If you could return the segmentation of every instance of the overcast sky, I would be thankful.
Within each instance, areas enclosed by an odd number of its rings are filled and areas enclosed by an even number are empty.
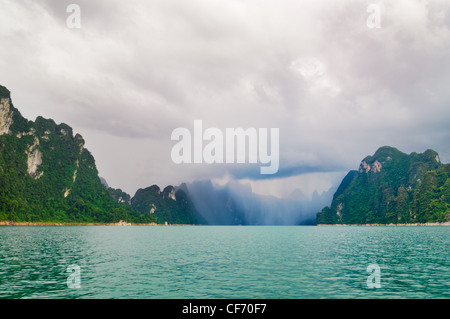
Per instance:
[[[450,0],[333,1],[217,0],[156,0],[150,1],[82,0],[0,0],[0,84],[11,89],[14,105],[29,119],[33,120],[39,115],[69,124],[85,138],[87,147],[94,156],[100,173],[112,187],[121,188],[133,195],[138,188],[156,184],[162,186],[208,178],[223,182],[234,179],[250,182],[256,192],[285,196],[297,188],[308,194],[324,191],[339,181],[348,170],[357,168],[362,159],[384,145],[394,146],[407,153],[424,151],[429,148],[437,150],[443,162],[450,162]],[[259,165],[174,165],[170,156],[172,146],[171,133],[177,127],[193,129],[193,120],[202,120],[204,128],[280,128],[280,169],[277,175],[260,176]],[[81,29],[68,29],[66,8],[72,2],[81,7]],[[378,4],[381,9],[381,28],[369,28],[367,6],[372,3]]]

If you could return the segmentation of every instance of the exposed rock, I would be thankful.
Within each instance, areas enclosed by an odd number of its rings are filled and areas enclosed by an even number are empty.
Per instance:
[[[124,203],[131,204],[131,196],[125,192],[124,192],[120,189],[116,189],[109,187],[108,186],[108,191],[114,200],[115,200],[119,203]]]
[[[342,216],[341,212],[343,208],[343,204],[341,202],[339,205],[338,203],[336,214],[337,215],[339,220],[343,219],[342,218]]]
[[[1,98],[0,101],[0,135],[7,134],[11,133],[9,129],[13,122],[13,113],[10,108],[10,99],[8,98]]]
[[[166,221],[170,224],[193,224],[197,223],[196,215],[198,214],[189,198],[187,196],[182,189],[177,190],[172,186],[166,186],[162,192],[158,185],[152,185],[152,186],[142,189],[137,190],[131,201],[131,207],[140,212],[145,216],[154,216],[160,224]]]
[[[114,225],[119,226],[131,226],[131,223],[125,222],[127,221],[120,220],[119,222],[114,224]]]
[[[153,186],[150,186],[149,190],[153,191],[151,192],[156,192],[157,194],[161,194],[161,190],[160,190],[159,186],[155,185],[151,185]]]
[[[64,194],[64,198],[66,198],[70,193],[71,189],[66,189]]]
[[[366,173],[370,170],[370,166],[364,161],[362,161],[360,165],[359,171],[361,174],[364,170]]]
[[[332,206],[323,208],[317,215],[317,224],[333,224],[337,223],[350,224],[391,223],[406,223],[434,221],[450,221],[450,215],[448,211],[448,199],[445,190],[448,185],[447,179],[450,174],[450,166],[443,166],[436,152],[432,150],[428,150],[423,153],[415,153],[407,154],[391,147],[380,147],[373,156],[368,156],[362,160],[358,171],[351,171],[345,176],[333,197]]]
[[[372,171],[376,172],[380,172],[382,167],[382,165],[377,159],[372,165]]]
[[[31,128],[29,132],[20,132],[16,134],[17,139],[18,138],[22,138],[24,136],[31,135],[35,135],[35,129],[33,128]],[[48,140],[48,138],[49,137],[45,136],[42,138],[47,137]]]
[[[120,220],[136,223],[151,223],[156,221],[156,217],[149,214],[143,214],[124,204],[118,204],[100,183],[95,165],[95,160],[91,153],[84,147],[85,143],[80,134],[73,138],[73,130],[67,123],[56,124],[54,120],[38,116],[35,121],[30,121],[23,117],[15,107],[8,90],[0,84],[0,176],[0,219],[10,218],[16,221],[28,221],[31,215],[36,222],[54,222],[58,223],[62,220],[72,223],[80,222],[84,224],[88,220],[94,223],[114,223]],[[125,199],[124,195],[120,194],[121,198]],[[173,209],[174,215],[178,211]]]
[[[80,155],[83,152],[84,148],[85,142],[83,138],[80,134],[76,134],[74,138],[78,145],[80,149]]]
[[[169,198],[175,201],[176,201],[176,195],[175,188],[172,186],[167,186],[163,191],[163,198]]]
[[[33,178],[38,179],[43,176],[44,172],[42,171],[40,172],[38,172],[35,176],[35,177]]]
[[[35,136],[34,143],[34,144],[29,147],[25,152],[28,156],[27,161],[27,167],[28,165],[27,171],[30,176],[35,178],[36,179],[40,178],[44,172],[40,172],[40,174],[36,174],[37,172],[38,167],[42,164],[42,152],[38,149],[39,143],[39,139]]]
[[[367,172],[372,171],[375,173],[380,172],[382,167],[382,164],[377,160],[376,160],[371,164],[373,165],[368,164],[366,161],[362,161],[359,168],[359,172],[362,173],[362,172],[369,173]]]

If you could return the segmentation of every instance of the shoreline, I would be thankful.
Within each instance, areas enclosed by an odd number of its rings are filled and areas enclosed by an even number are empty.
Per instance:
[[[70,223],[48,222],[27,222],[5,221],[0,221],[0,226],[208,226],[210,225],[184,224],[168,224],[146,223],[130,223],[122,221],[115,223],[75,223],[77,222]],[[290,225],[293,226],[315,226],[322,227],[326,226],[341,227],[373,227],[377,226],[380,227],[387,226],[391,227],[424,226],[450,226],[450,222],[445,222],[443,223],[411,223],[389,224],[328,224],[306,225]],[[260,225],[263,226],[270,226],[268,225]],[[239,225],[233,225],[236,226],[241,226]]]
[[[396,227],[411,226],[450,226],[450,222],[445,222],[443,223],[410,223],[390,224],[317,224],[317,226],[339,226],[343,227],[348,226],[392,226]]]
[[[116,223],[68,223],[46,222],[26,222],[4,221],[0,221],[0,226],[196,226],[189,224],[166,224],[148,223],[144,223],[140,224],[123,222],[123,221]]]

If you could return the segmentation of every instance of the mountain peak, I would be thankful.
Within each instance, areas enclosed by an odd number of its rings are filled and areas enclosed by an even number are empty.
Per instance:
[[[176,200],[175,192],[175,188],[173,186],[169,185],[170,186],[165,187],[162,193],[163,193],[163,198],[169,198],[173,200]]]
[[[13,105],[10,93],[5,87],[0,86],[0,192],[6,196],[0,196],[0,220],[36,222],[95,222],[108,223],[123,220],[130,222],[152,222],[156,219],[151,216],[146,216],[119,202],[106,192],[100,181],[93,156],[87,151],[83,151],[84,141],[80,135],[73,136],[73,129],[68,125],[63,123],[58,125],[52,119],[48,119],[38,116],[34,122],[26,120]]]
[[[403,157],[408,155],[400,151],[396,148],[388,146],[383,146],[378,149],[373,155],[366,156],[363,160],[365,162],[369,164],[371,164],[375,162],[376,161],[381,162],[391,160],[394,158],[398,158]]]
[[[10,98],[10,91],[5,87],[0,85],[0,98]]]
[[[385,146],[378,149],[373,156],[368,156],[362,160],[358,171],[352,171],[345,177],[334,196],[330,207],[326,207],[317,216],[317,223],[359,224],[374,223],[396,223],[401,222],[405,223],[442,220],[447,218],[444,214],[437,216],[433,212],[424,217],[424,211],[417,208],[421,202],[426,207],[426,200],[440,192],[433,193],[424,199],[419,198],[421,192],[415,191],[421,188],[427,189],[430,184],[441,188],[441,180],[433,177],[442,174],[441,170],[444,165],[440,161],[438,153],[430,149],[422,153],[416,153],[406,154],[393,147]],[[435,202],[444,201],[446,197],[439,195]],[[429,182],[425,176],[433,176],[428,178]]]

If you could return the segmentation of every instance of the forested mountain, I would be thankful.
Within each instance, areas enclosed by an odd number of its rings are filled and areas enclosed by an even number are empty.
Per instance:
[[[432,150],[428,150],[422,154],[414,153],[407,155],[392,147],[382,147],[372,156],[368,156],[362,161],[358,170],[350,171],[344,179],[334,195],[331,207],[325,207],[317,216],[317,224],[366,224],[377,223],[381,224],[400,223],[446,222],[450,220],[450,181],[449,176],[450,168],[449,164],[443,165],[440,161],[438,154]]]
[[[115,223],[121,220],[133,223],[206,224],[300,224],[305,222],[305,213],[313,206],[297,201],[258,197],[244,187],[237,185],[230,185],[223,189],[215,189],[207,183],[184,184],[176,188],[168,186],[162,190],[156,185],[140,190],[132,197],[121,190],[108,187],[105,181],[99,178],[94,158],[84,146],[85,142],[81,135],[75,134],[70,126],[39,117],[33,122],[24,118],[12,103],[10,91],[0,85],[0,221],[83,223]],[[330,207],[325,207],[317,216],[317,224],[417,223],[434,222],[445,222],[450,220],[450,164],[443,165],[435,151],[429,150],[421,154],[415,153],[407,155],[392,147],[382,147],[372,156],[367,156],[361,163],[359,169],[348,173],[335,193]]]
[[[86,222],[113,223],[123,220],[131,222],[154,222],[156,218],[133,210],[129,205],[121,204],[114,200],[99,179],[94,159],[90,152],[84,148],[84,140],[80,134],[73,135],[72,127],[65,124],[57,124],[52,120],[39,117],[33,122],[24,118],[12,103],[10,93],[5,87],[0,86],[0,220],[31,222]]]
[[[0,221],[82,223],[115,223],[121,220],[134,223],[170,222],[188,223],[196,221],[189,215],[192,209],[185,194],[178,193],[176,201],[165,197],[165,192],[155,203],[158,207],[154,213],[149,209],[143,209],[144,205],[135,205],[136,209],[132,207],[130,196],[120,190],[105,187],[100,180],[93,156],[84,146],[84,140],[80,134],[73,135],[72,127],[65,124],[57,124],[52,120],[39,117],[33,122],[26,120],[12,104],[10,92],[4,87],[0,85]],[[135,204],[146,196],[139,196],[134,200]],[[166,196],[173,196],[171,192]]]
[[[181,189],[176,190],[173,186],[166,186],[163,191],[156,185],[154,185],[144,189],[139,189],[131,200],[131,205],[134,209],[143,213],[149,213],[155,216],[159,223],[180,224],[204,224],[205,222],[196,210],[193,204],[186,193]]]

